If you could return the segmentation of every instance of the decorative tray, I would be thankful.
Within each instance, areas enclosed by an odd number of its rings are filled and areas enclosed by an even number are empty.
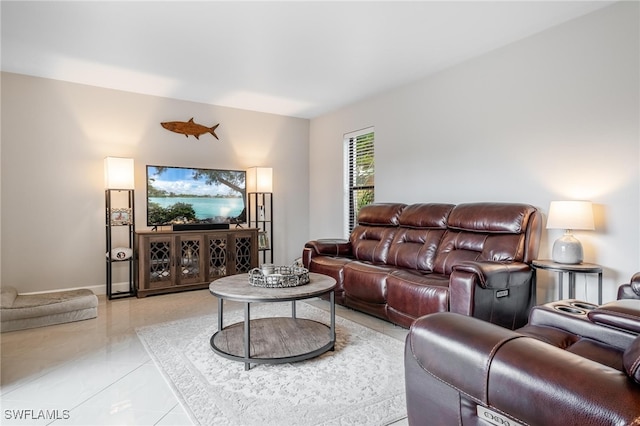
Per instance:
[[[278,288],[293,287],[309,283],[309,271],[305,268],[293,266],[275,266],[272,273],[264,274],[263,269],[255,268],[249,272],[249,284],[255,286],[259,287]]]

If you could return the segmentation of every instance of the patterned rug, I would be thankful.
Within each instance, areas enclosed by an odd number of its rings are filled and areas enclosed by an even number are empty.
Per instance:
[[[195,423],[203,425],[386,425],[406,417],[403,360],[404,343],[335,315],[337,335],[335,349],[315,358],[301,362],[275,365],[253,364],[249,371],[244,371],[244,363],[228,360],[215,354],[209,346],[210,337],[217,329],[217,317],[213,315],[175,321],[137,329],[138,336]],[[290,315],[290,303],[251,304],[251,318]],[[298,317],[313,319],[328,324],[329,313],[304,303],[297,303]],[[242,321],[242,310],[225,311],[225,325]]]

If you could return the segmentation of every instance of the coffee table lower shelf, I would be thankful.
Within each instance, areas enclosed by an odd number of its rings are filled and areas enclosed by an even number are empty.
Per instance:
[[[245,357],[245,337],[244,322],[237,323],[226,327],[222,330],[215,333],[210,340],[210,344],[214,352],[226,358],[248,364],[274,364],[300,361],[315,357],[330,350],[333,350],[335,342],[330,339],[330,327],[322,323],[310,319],[282,317],[264,318],[250,320],[250,358]]]

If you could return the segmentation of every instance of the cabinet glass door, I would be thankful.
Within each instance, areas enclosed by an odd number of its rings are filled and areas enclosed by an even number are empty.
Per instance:
[[[177,246],[179,251],[177,260],[178,270],[178,278],[179,284],[184,284],[202,282],[203,280],[202,269],[201,265],[202,261],[203,246],[202,242],[203,240],[202,236],[180,236],[178,239],[178,244]]]
[[[172,285],[173,278],[173,274],[171,258],[172,248],[172,242],[170,238],[154,238],[149,240],[148,253],[148,265],[149,281],[150,287],[158,287]]]
[[[228,243],[226,234],[210,234],[208,237],[209,252],[208,267],[208,274],[210,281],[227,275],[228,273],[227,269],[228,265],[227,261],[228,253]]]
[[[251,235],[240,235],[236,237],[235,244],[235,248],[236,266],[235,264],[236,273],[244,273],[249,272],[252,268],[252,240]]]

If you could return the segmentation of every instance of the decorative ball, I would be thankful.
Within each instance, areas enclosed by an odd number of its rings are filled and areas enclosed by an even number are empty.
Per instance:
[[[131,248],[123,247],[116,247],[111,250],[111,258],[114,260],[126,260],[132,257],[133,255],[133,251]],[[109,255],[109,253],[106,253],[107,258]]]

